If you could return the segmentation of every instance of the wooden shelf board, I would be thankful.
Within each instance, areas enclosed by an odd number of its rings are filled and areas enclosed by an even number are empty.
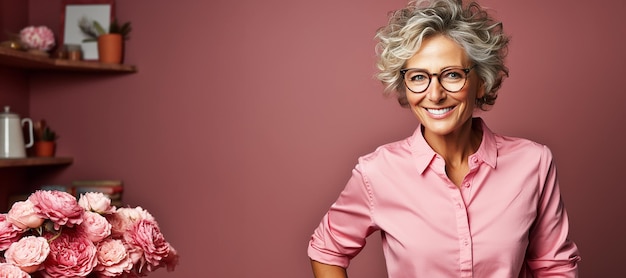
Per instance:
[[[68,165],[73,163],[73,158],[69,157],[29,157],[25,158],[0,158],[0,168],[13,167],[41,166],[64,165]]]
[[[136,67],[132,65],[118,64],[105,64],[94,61],[73,61],[65,59],[56,59],[13,49],[6,47],[0,47],[0,65],[3,65],[17,68],[35,70],[59,70],[70,71],[93,72],[129,73],[133,73],[137,71]]]

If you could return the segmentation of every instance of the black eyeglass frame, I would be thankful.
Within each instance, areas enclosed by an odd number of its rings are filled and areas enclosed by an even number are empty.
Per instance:
[[[426,91],[429,87],[432,81],[433,76],[437,77],[437,79],[442,88],[448,92],[455,93],[463,89],[466,85],[468,76],[470,71],[478,65],[474,65],[468,68],[451,68],[445,69],[438,73],[430,73],[426,71],[420,71],[427,74],[429,78],[429,81],[427,85],[423,90],[418,92],[411,90],[407,83],[407,81],[405,77],[406,73],[410,70],[420,70],[416,68],[406,68],[399,71],[400,72],[406,88],[410,91],[414,93],[422,93]],[[455,69],[459,69],[463,71],[465,75],[463,86],[459,89],[455,91],[448,90],[441,82],[440,78],[442,73]]]

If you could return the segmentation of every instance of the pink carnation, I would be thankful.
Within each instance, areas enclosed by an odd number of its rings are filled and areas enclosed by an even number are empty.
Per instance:
[[[9,248],[10,245],[18,240],[21,234],[21,230],[7,220],[7,214],[0,214],[0,251],[3,251]]]
[[[117,209],[115,213],[107,217],[112,226],[112,235],[118,237],[122,235],[135,226],[135,224],[142,220],[155,221],[154,217],[147,211],[140,207],[134,208],[121,208]]]
[[[39,216],[36,212],[33,203],[28,200],[24,201],[15,202],[8,213],[7,220],[16,226],[23,230],[30,228],[36,228],[42,225],[45,219]]]
[[[20,31],[20,39],[28,48],[46,51],[50,50],[55,44],[55,40],[53,32],[49,28],[45,26],[40,26],[36,27],[34,26],[30,26],[25,28]]]
[[[30,278],[31,276],[27,273],[23,271],[18,267],[14,265],[7,263],[0,263],[0,277],[15,278]]]
[[[111,277],[138,278],[162,267],[172,272],[178,264],[179,256],[176,250],[165,239],[154,217],[147,211],[141,207],[117,209],[110,205],[110,199],[103,194],[93,193],[86,193],[77,201],[75,197],[67,192],[38,190],[31,194],[27,201],[15,202],[8,214],[0,214],[0,278],[14,278],[35,277],[95,277],[104,278]]]
[[[9,247],[4,255],[7,262],[17,266],[27,273],[32,273],[38,270],[47,257],[50,251],[49,245],[46,239],[42,237],[28,236],[21,239]]]
[[[107,221],[105,217],[97,213],[89,211],[85,211],[83,217],[83,221],[79,227],[79,228],[91,241],[95,243],[99,242],[111,234],[111,224]]]
[[[102,214],[109,214],[115,212],[115,207],[111,205],[111,200],[101,192],[87,192],[89,193],[82,194],[79,199],[78,203],[82,207],[87,211],[93,211]]]
[[[142,269],[144,264],[147,263],[146,267],[148,271],[152,271],[162,266],[161,260],[168,256],[170,252],[170,246],[164,237],[155,221],[145,220],[141,220],[133,226],[133,228],[129,230],[124,235],[124,240],[131,245],[139,248],[140,249],[130,250],[131,256],[141,254],[141,258],[139,262],[139,269]]]
[[[86,237],[81,233],[77,233],[70,229],[64,229],[57,238],[53,239],[54,234],[47,234],[45,238],[51,239],[50,244],[50,253],[47,260],[44,263],[44,272],[51,277],[83,277],[91,273],[97,263],[96,252],[96,246]]]
[[[69,227],[82,223],[84,210],[83,208],[79,206],[75,197],[67,192],[57,191],[37,190],[29,196],[28,200],[34,204],[36,212],[41,216],[49,219],[54,223],[54,227],[56,230],[65,225]]]
[[[108,238],[99,243],[97,247],[97,252],[98,264],[94,270],[97,271],[106,276],[113,277],[120,275],[125,272],[130,272],[133,266],[133,262],[129,256],[123,242],[120,240]]]

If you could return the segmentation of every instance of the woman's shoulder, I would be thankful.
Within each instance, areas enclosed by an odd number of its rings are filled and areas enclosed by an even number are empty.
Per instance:
[[[395,161],[399,160],[408,159],[411,157],[410,141],[410,137],[404,139],[384,144],[377,147],[371,152],[360,157],[360,163],[366,162],[387,161],[387,163],[390,159]]]
[[[527,138],[494,134],[494,138],[497,148],[499,155],[503,154],[518,153],[524,153],[528,155],[551,156],[551,152],[549,147],[544,144]]]

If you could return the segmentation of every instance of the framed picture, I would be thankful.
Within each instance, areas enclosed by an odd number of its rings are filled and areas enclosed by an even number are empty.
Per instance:
[[[80,30],[79,22],[86,19],[91,22],[96,21],[107,31],[110,24],[114,17],[114,4],[115,0],[63,0],[63,8],[61,21],[62,25],[61,32],[64,45],[81,45],[84,60],[98,60],[97,42],[84,42],[83,40],[90,38]]]

